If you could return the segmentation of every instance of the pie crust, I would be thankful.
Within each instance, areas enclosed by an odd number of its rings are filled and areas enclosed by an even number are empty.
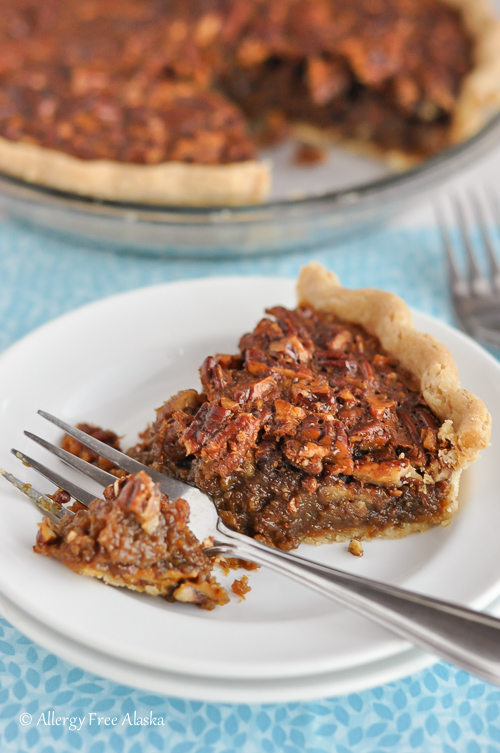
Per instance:
[[[252,160],[220,165],[206,165],[171,162],[149,165],[98,159],[84,160],[59,151],[29,143],[14,141],[0,137],[0,170],[12,176],[37,184],[63,191],[104,200],[150,204],[209,206],[255,204],[264,200],[268,194],[270,183],[270,171],[268,165],[256,160]],[[500,107],[500,23],[487,0],[440,0],[461,12],[466,27],[473,41],[474,68],[466,77],[452,118],[451,141],[455,143],[467,139],[479,130]],[[306,123],[296,126],[296,135],[308,143],[332,137],[332,129],[322,131]],[[416,162],[413,156],[391,149],[382,154],[394,167],[404,168]],[[360,151],[381,154],[381,148],[369,142],[350,140],[345,145]]]
[[[298,300],[302,303],[308,303],[318,309],[332,312],[344,320],[361,325],[368,332],[376,336],[387,353],[397,358],[402,366],[417,378],[424,400],[443,423],[439,433],[439,438],[448,440],[450,448],[440,454],[452,470],[449,516],[455,512],[457,505],[458,486],[461,472],[478,458],[479,452],[488,446],[491,432],[491,416],[480,398],[460,387],[457,367],[449,350],[430,335],[420,332],[414,328],[410,311],[402,299],[391,293],[374,289],[350,290],[342,287],[336,275],[315,262],[301,269],[297,285]],[[395,531],[395,535],[405,535]]]
[[[270,170],[266,162],[251,161],[221,165],[206,165],[172,162],[155,165],[144,165],[130,164],[107,160],[83,160],[61,152],[22,142],[12,142],[0,137],[0,170],[29,182],[62,191],[103,200],[158,205],[208,206],[219,205],[231,206],[260,203],[267,197],[270,183]]]
[[[441,0],[461,12],[465,26],[474,41],[474,68],[464,80],[461,93],[458,99],[452,124],[452,141],[456,143],[468,139],[483,128],[500,107],[500,22],[489,0]]]

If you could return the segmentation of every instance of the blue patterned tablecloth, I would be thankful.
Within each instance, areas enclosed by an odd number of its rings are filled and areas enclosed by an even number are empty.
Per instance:
[[[384,751],[439,753],[498,753],[500,749],[500,690],[442,662],[415,675],[372,690],[314,702],[265,705],[217,705],[155,695],[94,676],[62,661],[21,634],[5,620],[0,618],[0,752],[64,753],[79,750],[89,753],[146,753],[157,751],[172,753],[279,753],[377,753]],[[256,274],[295,277],[301,265],[313,258],[337,272],[346,286],[376,286],[401,294],[410,305],[447,321],[453,321],[447,295],[446,272],[438,237],[434,229],[388,229],[369,239],[355,240],[326,250],[283,257],[216,261],[172,260],[124,255],[70,245],[0,222],[0,350],[39,325],[92,300],[137,287],[186,278],[236,274]],[[134,716],[162,718],[163,726],[134,725]],[[118,719],[112,727],[97,723],[98,717]]]

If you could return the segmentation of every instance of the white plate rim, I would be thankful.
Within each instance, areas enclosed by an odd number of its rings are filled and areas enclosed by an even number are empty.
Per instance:
[[[1,595],[0,600],[1,613],[25,635],[62,659],[92,673],[122,685],[126,685],[146,691],[196,701],[229,704],[269,704],[311,701],[359,692],[397,680],[431,666],[436,658],[413,647],[396,655],[381,660],[342,670],[289,678],[264,678],[260,679],[214,678],[170,672],[136,664],[101,653],[81,644],[35,620]]]
[[[157,294],[172,294],[174,290],[181,295],[199,294],[209,286],[211,294],[215,290],[242,285],[246,288],[256,286],[275,290],[280,288],[290,294],[293,287],[292,281],[279,278],[214,278],[170,283],[137,290],[102,300],[72,312],[44,326],[17,343],[0,357],[0,376],[5,362],[31,350],[34,344],[48,334],[52,336],[57,328],[73,326],[78,318],[87,317],[92,312],[100,314],[108,308],[123,304],[130,305],[133,299],[143,300],[145,295],[149,300]],[[169,660],[168,666],[163,668],[194,676],[246,678],[300,676],[310,676],[313,672],[335,671],[386,659],[391,656],[407,651],[408,645],[403,641],[387,637],[375,652],[372,647],[359,653],[356,661],[337,661],[329,665],[327,661],[297,663],[286,666],[274,664],[244,666],[236,664],[230,667],[214,669],[213,662],[201,667],[195,663],[187,667],[183,660],[177,662]],[[417,319],[462,342],[468,350],[472,348],[476,355],[492,368],[499,370],[498,364],[492,357],[467,338],[443,324],[417,313]],[[25,601],[22,594],[16,593],[0,575],[0,592],[25,612],[29,606]],[[471,602],[473,606],[483,607],[494,599],[500,590],[500,582],[496,583]],[[123,659],[123,649],[109,644],[94,647]],[[144,666],[157,667],[159,662],[143,655],[134,655],[134,660]],[[55,626],[47,617],[34,610],[32,614],[34,619],[39,619],[52,630]],[[295,626],[298,635],[306,629],[307,625],[298,620]],[[86,639],[82,631],[74,636],[76,640]],[[0,500],[3,495],[0,491]]]

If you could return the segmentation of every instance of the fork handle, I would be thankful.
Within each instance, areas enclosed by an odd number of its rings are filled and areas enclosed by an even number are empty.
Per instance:
[[[271,547],[230,530],[221,523],[219,530],[227,541],[216,541],[208,553],[226,555],[249,560],[268,567],[370,619],[423,649],[451,662],[491,683],[500,684],[500,619],[461,606],[341,571]]]

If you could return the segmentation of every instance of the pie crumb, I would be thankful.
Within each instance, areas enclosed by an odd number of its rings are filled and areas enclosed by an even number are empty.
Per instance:
[[[301,143],[297,145],[294,157],[295,164],[303,166],[307,166],[320,164],[326,161],[328,153],[327,149],[306,143]]]
[[[234,593],[240,597],[240,601],[245,600],[245,595],[252,589],[248,584],[248,576],[244,575],[240,579],[236,579],[232,584],[231,589]]]
[[[358,539],[351,539],[348,548],[349,553],[355,556],[360,557],[364,555],[362,544]]]

